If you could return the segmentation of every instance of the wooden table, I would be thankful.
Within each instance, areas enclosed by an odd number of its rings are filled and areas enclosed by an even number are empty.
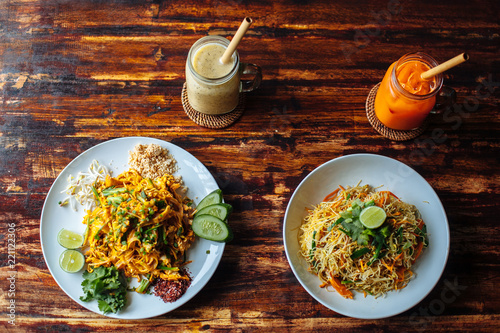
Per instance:
[[[331,331],[335,330],[381,332],[461,331],[490,332],[500,329],[498,226],[499,160],[499,6],[498,1],[466,1],[426,2],[398,0],[370,1],[269,1],[261,3],[238,1],[35,1],[4,0],[0,2],[0,72],[1,104],[0,125],[1,287],[1,330],[46,332],[69,331]],[[208,167],[235,210],[230,222],[236,238],[228,244],[216,273],[202,291],[185,305],[165,315],[145,320],[116,320],[88,311],[73,301],[57,285],[46,266],[40,244],[40,215],[47,192],[62,169],[83,151],[106,140],[130,136],[145,136],[169,141],[191,153]],[[451,252],[443,276],[430,294],[412,309],[392,318],[376,320],[353,319],[333,312],[316,301],[303,289],[291,271],[284,252],[282,230],[284,213],[294,189],[307,174],[323,163],[340,156],[366,152],[395,158],[418,171],[437,192],[446,210],[451,231]],[[428,130],[415,139],[402,142],[388,140],[376,132],[367,121],[364,102],[371,88],[380,81],[390,63],[409,51],[425,51],[441,62],[465,51],[471,60],[446,73],[446,84],[457,90],[457,108],[446,117],[435,117]],[[238,49],[243,61],[260,64],[264,73],[261,88],[247,95],[244,115],[224,130],[198,127],[184,112],[180,96],[185,77],[185,61],[190,46],[203,35],[219,35],[231,38],[245,15],[255,20]],[[15,236],[15,250],[7,246]]]

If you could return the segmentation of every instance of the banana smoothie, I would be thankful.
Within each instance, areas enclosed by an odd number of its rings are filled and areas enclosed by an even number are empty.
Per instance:
[[[186,66],[186,77],[187,93],[190,105],[197,111],[207,114],[223,114],[231,111],[237,106],[239,97],[240,88],[239,61],[237,52],[234,53],[229,63],[223,64],[220,60],[227,47],[229,41],[224,38],[215,38],[216,36],[205,37],[205,42],[203,42],[203,38],[193,45],[189,53]],[[199,46],[196,45],[201,42]]]

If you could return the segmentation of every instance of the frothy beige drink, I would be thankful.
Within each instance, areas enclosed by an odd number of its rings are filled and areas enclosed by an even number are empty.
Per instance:
[[[186,66],[186,78],[188,97],[191,106],[196,110],[203,113],[212,114],[221,114],[226,113],[234,109],[238,105],[240,79],[235,64],[237,59],[237,55],[233,55],[232,60],[225,64],[220,63],[220,59],[227,46],[221,44],[221,42],[215,41],[199,47],[192,56],[187,58],[190,66]],[[195,71],[193,72],[190,67]]]
[[[192,46],[189,52],[186,65],[186,86],[189,103],[194,109],[202,113],[215,115],[229,112],[236,108],[238,104],[240,91],[251,91],[259,86],[261,78],[260,68],[256,65],[244,64],[240,64],[238,53],[235,51],[229,61],[223,64],[220,59],[229,45],[229,40],[219,36],[208,36],[200,39]],[[255,74],[254,79],[248,83],[252,85],[247,89],[242,89],[241,79],[240,76],[242,72]],[[246,72],[246,67],[255,69],[253,72]]]
[[[234,56],[230,62],[223,64],[220,60],[226,49],[224,46],[217,44],[207,44],[199,49],[196,53],[193,60],[193,65],[196,72],[202,76],[208,78],[215,79],[223,77],[230,73],[234,66]]]

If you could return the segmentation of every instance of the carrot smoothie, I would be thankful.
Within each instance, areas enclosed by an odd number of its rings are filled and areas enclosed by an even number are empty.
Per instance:
[[[379,87],[375,101],[375,113],[378,119],[385,125],[390,128],[398,130],[410,130],[419,127],[435,105],[436,99],[435,95],[440,85],[435,77],[425,80],[421,78],[421,74],[431,68],[428,64],[420,60],[409,60],[404,62],[399,61],[392,64],[387,71]]]

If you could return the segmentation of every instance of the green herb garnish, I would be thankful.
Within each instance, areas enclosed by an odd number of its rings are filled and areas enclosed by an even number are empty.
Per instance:
[[[106,314],[111,312],[116,313],[122,309],[126,304],[127,286],[127,282],[124,277],[123,277],[115,266],[109,267],[100,266],[95,268],[92,273],[85,271],[83,275],[84,280],[81,284],[85,295],[80,297],[80,300],[87,302],[95,299],[98,303],[99,310]]]
[[[370,252],[371,251],[370,248],[366,247],[365,247],[363,248],[362,248],[353,252],[350,257],[350,258],[354,260],[355,259],[359,258],[365,254]]]
[[[150,284],[150,283],[149,279],[142,279],[138,287],[135,288],[135,291],[139,293],[145,293],[147,290]]]
[[[103,190],[102,193],[105,197],[113,195],[115,195],[127,192],[127,189],[123,187],[117,188],[113,187],[109,187]]]
[[[309,254],[310,258],[310,260],[312,260],[314,256],[314,253],[316,249],[316,243],[315,239],[317,231],[315,231],[317,230],[313,231],[311,247]]]

